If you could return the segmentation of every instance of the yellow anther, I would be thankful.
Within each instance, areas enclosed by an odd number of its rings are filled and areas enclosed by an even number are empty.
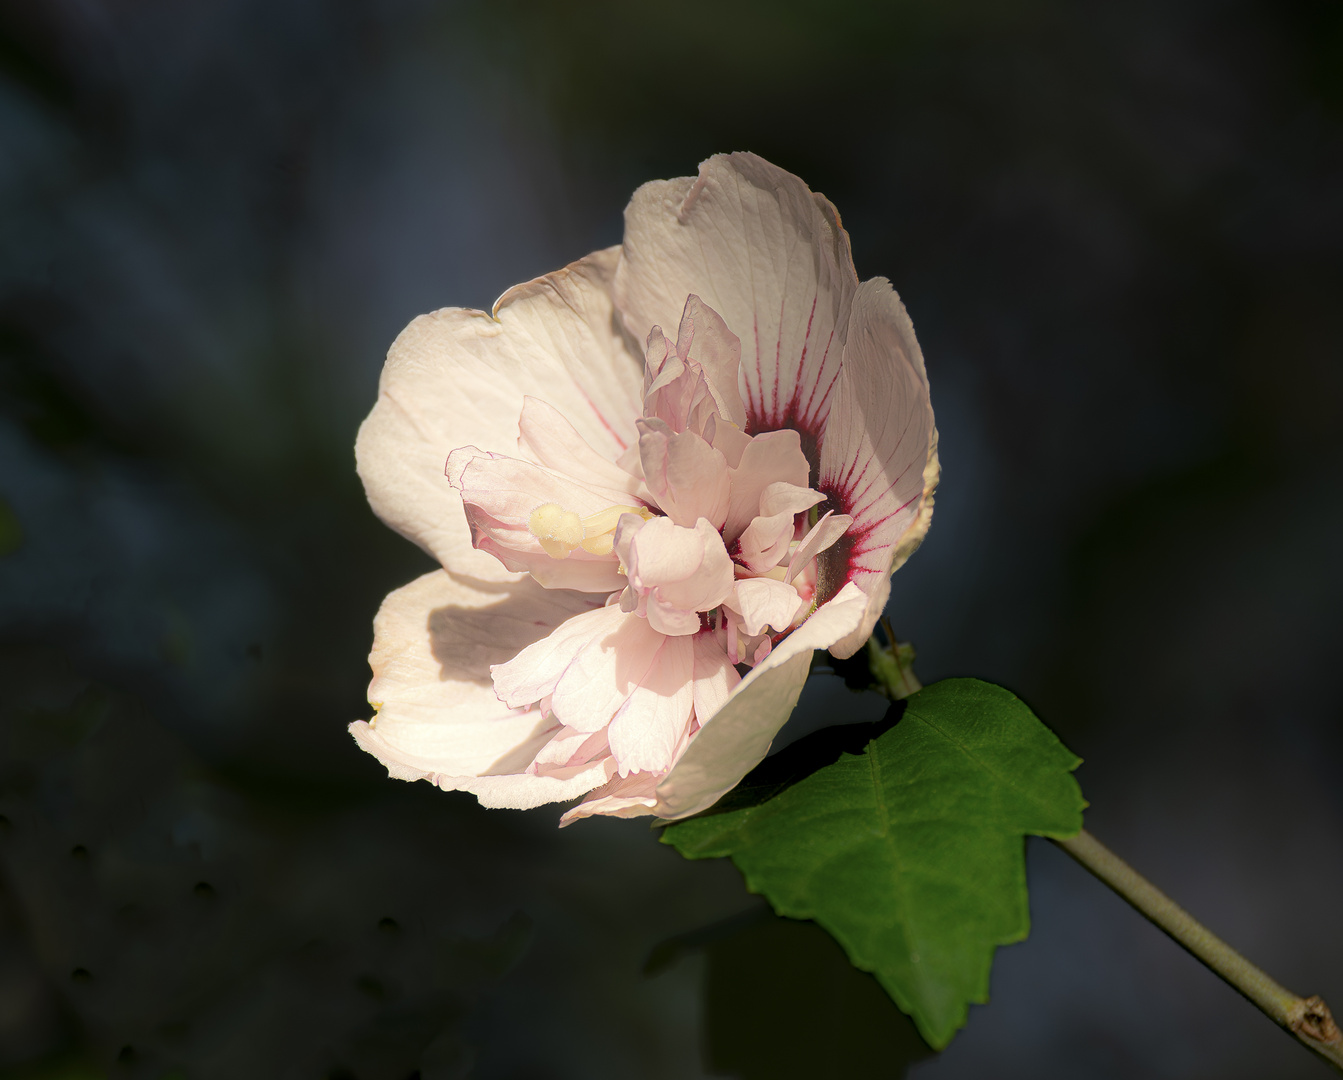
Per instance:
[[[609,554],[613,551],[614,543],[614,532],[607,532],[589,538],[585,537],[581,543],[581,548],[591,554],[600,556]]]
[[[655,515],[645,507],[639,506],[616,505],[583,519],[582,523],[584,531],[581,545],[585,551],[595,555],[606,555],[612,553],[614,541],[614,534],[620,518],[625,514],[635,514],[647,521]]]
[[[536,508],[529,517],[528,527],[547,554],[556,559],[565,559],[578,547],[594,555],[609,555],[613,549],[615,531],[622,514],[634,513],[647,520],[655,515],[645,507],[620,505],[610,507],[586,518],[580,518],[576,512],[564,510],[559,504],[549,503]]]
[[[584,532],[583,524],[577,513],[565,510],[557,504],[549,503],[538,507],[531,513],[528,525],[530,532],[536,537],[547,554],[556,559],[565,559],[583,542]]]

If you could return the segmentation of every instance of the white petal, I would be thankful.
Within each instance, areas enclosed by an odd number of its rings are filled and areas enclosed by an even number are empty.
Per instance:
[[[610,767],[601,761],[565,779],[524,775],[528,764],[555,733],[555,725],[535,709],[511,709],[498,700],[490,679],[490,665],[505,659],[572,616],[590,609],[594,598],[544,590],[534,582],[496,583],[467,579],[436,570],[387,596],[375,619],[369,697],[379,712],[371,724],[359,720],[349,728],[360,746],[378,758],[395,778],[428,780],[447,790],[472,790],[485,805],[523,808],[569,799],[606,782]]]
[[[714,803],[766,755],[773,737],[790,715],[808,675],[813,649],[827,648],[853,632],[865,616],[866,598],[856,587],[848,585],[807,619],[742,680],[726,703],[709,722],[696,733],[674,767],[657,788],[658,804],[654,811],[659,817],[678,818],[694,814]]]
[[[670,767],[690,719],[693,702],[693,638],[687,637],[665,637],[652,663],[611,722],[608,735],[611,750],[622,776],[635,771],[663,773]]]
[[[887,281],[879,278],[864,282],[855,298],[839,386],[822,448],[818,486],[830,495],[830,506],[855,519],[844,537],[818,559],[818,590],[821,595],[850,580],[871,597],[868,613],[855,632],[831,650],[838,656],[850,655],[867,639],[889,594],[889,577],[919,545],[930,523],[933,491],[938,479],[937,438],[923,358],[906,311]]]
[[[769,572],[787,555],[789,546],[794,536],[794,514],[789,513],[765,517],[756,517],[739,538],[737,556],[742,565],[754,573],[761,574]]]
[[[594,640],[603,640],[618,629],[626,617],[616,606],[602,606],[586,610],[540,634],[524,648],[503,656],[490,667],[493,688],[499,699],[510,706],[524,707],[551,695],[573,660]],[[556,591],[556,595],[568,595],[563,591]]]
[[[812,489],[786,482],[775,482],[768,485],[761,494],[759,514],[764,515],[775,515],[780,513],[795,514],[801,513],[825,500],[825,495]]]
[[[828,413],[848,321],[848,309],[858,283],[847,241],[834,208],[821,196],[813,195],[800,179],[749,153],[716,156],[702,163],[698,177],[648,183],[637,190],[625,212],[625,240],[615,282],[617,305],[629,331],[641,340],[652,325],[672,326],[690,294],[699,296],[741,340],[741,382],[750,432],[794,426],[818,433]]]
[[[548,634],[490,668],[494,683],[494,690],[505,704],[520,708],[552,696],[561,680],[590,646],[616,657],[615,639],[631,617],[612,604],[578,614],[557,626]],[[595,731],[611,717],[608,712],[606,718],[594,725],[578,724],[561,715],[560,719],[577,731]],[[641,662],[650,662],[651,656]]]
[[[372,507],[383,520],[453,568],[483,578],[507,579],[509,575],[486,554],[473,551],[460,499],[443,478],[444,461],[452,449],[471,444],[494,450],[511,450],[516,444],[524,394],[542,398],[563,414],[587,443],[612,461],[634,441],[633,419],[640,414],[642,358],[632,355],[614,325],[610,285],[619,250],[614,248],[595,253],[564,269],[507,291],[495,305],[494,314],[449,308],[415,319],[393,343],[380,380],[378,402],[360,429],[355,449],[358,469]]]

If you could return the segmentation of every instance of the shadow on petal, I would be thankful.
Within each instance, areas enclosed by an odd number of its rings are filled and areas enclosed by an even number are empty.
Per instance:
[[[498,601],[482,606],[443,605],[429,611],[427,625],[432,655],[440,666],[440,681],[456,680],[491,686],[490,665],[506,663],[525,647],[547,636],[562,622],[573,615],[602,605],[602,598],[556,590],[548,591],[527,579],[517,582],[489,582],[448,573],[454,582],[468,587],[476,594],[495,594]]]

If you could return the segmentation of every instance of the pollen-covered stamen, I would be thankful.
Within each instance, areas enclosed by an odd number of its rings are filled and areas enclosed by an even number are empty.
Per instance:
[[[635,514],[647,522],[657,515],[653,511],[644,506],[616,505],[583,519],[584,532],[581,547],[592,555],[606,555],[611,553],[613,549],[615,532],[620,519],[625,514]]]
[[[580,548],[592,555],[607,555],[612,553],[615,531],[621,515],[634,514],[646,521],[654,516],[653,512],[642,506],[616,505],[584,518],[572,511],[568,511],[556,503],[547,503],[534,509],[528,519],[528,529],[537,539],[547,554],[556,559],[565,559],[575,550]]]

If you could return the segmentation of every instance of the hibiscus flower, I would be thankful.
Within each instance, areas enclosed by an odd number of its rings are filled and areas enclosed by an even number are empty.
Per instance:
[[[491,314],[454,307],[419,317],[395,340],[382,375],[377,404],[360,429],[355,455],[370,503],[383,520],[432,554],[443,567],[388,595],[375,619],[369,697],[377,716],[350,725],[355,739],[396,777],[474,793],[485,806],[522,808],[582,798],[561,823],[592,814],[682,817],[708,807],[762,759],[799,697],[815,649],[849,657],[865,643],[889,596],[890,578],[928,531],[938,473],[937,440],[924,363],[905,309],[886,279],[858,280],[838,213],[798,178],[748,153],[703,162],[698,176],[644,184],[626,207],[624,242],[504,293]]]

